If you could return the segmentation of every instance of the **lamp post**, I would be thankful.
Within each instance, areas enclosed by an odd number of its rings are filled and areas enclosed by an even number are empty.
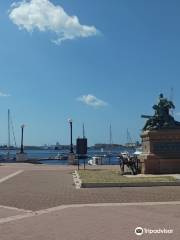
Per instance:
[[[24,151],[24,147],[23,143],[24,137],[24,129],[25,125],[23,125],[25,124],[21,125],[21,143],[20,152],[16,154],[16,161],[19,162],[24,162],[28,161],[28,157],[26,153]]]
[[[24,152],[23,140],[24,136],[24,129],[25,125],[23,125],[25,124],[21,125],[21,148],[20,153],[23,154]]]
[[[73,150],[72,136],[72,119],[68,119],[68,121],[70,125],[70,153],[74,154],[72,153],[74,153]]]

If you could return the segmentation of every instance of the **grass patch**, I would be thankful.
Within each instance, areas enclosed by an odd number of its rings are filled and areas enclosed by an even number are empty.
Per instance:
[[[138,183],[157,182],[175,182],[176,180],[175,178],[171,176],[167,176],[143,177],[130,177],[122,176],[118,170],[104,170],[98,169],[96,170],[92,169],[90,170],[79,170],[78,172],[81,179],[82,183]]]

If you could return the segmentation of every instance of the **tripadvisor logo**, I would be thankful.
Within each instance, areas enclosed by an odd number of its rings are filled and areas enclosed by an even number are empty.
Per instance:
[[[135,230],[135,234],[138,235],[138,236],[143,235],[143,228],[141,227],[137,227]]]
[[[135,234],[139,236],[143,235],[144,234],[173,234],[173,229],[164,229],[166,228],[160,229],[161,228],[157,229],[151,229],[147,228],[137,227],[135,230]]]

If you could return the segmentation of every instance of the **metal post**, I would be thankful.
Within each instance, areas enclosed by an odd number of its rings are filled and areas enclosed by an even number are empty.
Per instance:
[[[73,149],[72,136],[72,122],[71,120],[70,124],[71,138],[71,144],[70,149],[70,153],[73,153]]]
[[[139,160],[137,156],[136,158],[136,166],[137,174],[139,174]]]
[[[10,147],[11,143],[10,142],[10,111],[8,108],[8,159],[10,159]]]
[[[84,171],[85,169],[85,157],[84,159]]]
[[[85,138],[85,133],[84,122],[83,125],[83,138]]]
[[[72,153],[74,153],[73,150],[72,136],[72,119],[68,119],[68,121],[70,125],[70,153],[74,154]]]
[[[111,158],[109,154],[109,156],[109,166],[110,164],[110,160]]]
[[[78,158],[78,171],[79,169],[79,164],[80,166],[79,161],[79,156],[77,156]]]
[[[20,153],[23,154],[24,152],[23,140],[24,134],[24,125],[22,125],[21,128],[22,132],[21,130],[21,149]]]

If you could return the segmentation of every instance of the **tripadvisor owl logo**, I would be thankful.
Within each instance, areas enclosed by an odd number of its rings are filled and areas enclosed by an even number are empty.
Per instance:
[[[143,235],[143,228],[141,227],[137,227],[135,230],[135,234],[139,236]]]
[[[144,228],[140,227],[136,227],[135,230],[135,234],[139,236],[143,235],[144,234],[173,234],[174,230],[172,229],[161,228],[155,229]]]

